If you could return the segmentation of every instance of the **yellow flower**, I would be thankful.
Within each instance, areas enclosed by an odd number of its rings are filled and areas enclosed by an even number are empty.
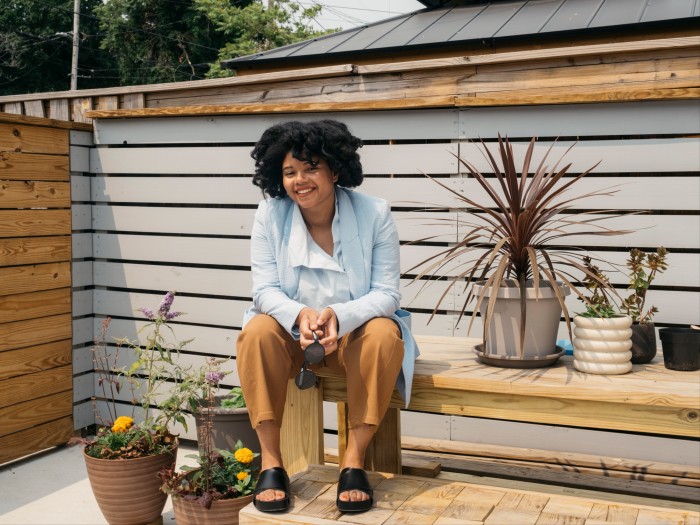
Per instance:
[[[254,457],[253,453],[250,449],[246,448],[241,448],[236,450],[234,454],[235,459],[241,463],[246,464],[253,462]]]
[[[243,480],[248,476],[248,473],[246,472],[239,472],[237,475],[237,479],[242,481]]]
[[[122,417],[118,417],[111,428],[112,432],[120,433],[125,432],[134,424],[134,420],[130,417],[124,416],[120,416]]]

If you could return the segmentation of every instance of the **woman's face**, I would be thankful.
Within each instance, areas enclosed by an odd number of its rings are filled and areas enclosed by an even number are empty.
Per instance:
[[[297,203],[302,210],[321,209],[334,206],[335,184],[338,177],[332,173],[326,161],[321,158],[313,157],[311,162],[296,159],[290,151],[283,160],[282,169],[283,186],[292,200]]]

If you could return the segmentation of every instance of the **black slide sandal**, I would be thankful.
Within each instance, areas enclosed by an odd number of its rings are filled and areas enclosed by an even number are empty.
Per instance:
[[[339,477],[336,504],[340,512],[364,512],[370,509],[373,504],[373,492],[369,483],[366,472],[360,468],[351,468],[349,467],[342,470]],[[362,501],[340,501],[339,496],[343,491],[360,490],[368,495],[369,499]]]
[[[276,467],[264,470],[260,473],[253,500],[254,505],[259,511],[266,512],[277,512],[286,511],[289,507],[290,503],[289,492],[289,478],[284,468],[280,467]],[[277,490],[285,492],[285,498],[280,500],[268,501],[259,501],[256,496],[266,490]]]

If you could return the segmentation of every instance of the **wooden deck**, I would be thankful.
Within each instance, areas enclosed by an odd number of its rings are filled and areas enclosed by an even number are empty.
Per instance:
[[[366,513],[356,515],[339,513],[335,505],[338,471],[336,467],[313,465],[307,470],[292,477],[292,505],[289,512],[277,515],[260,513],[251,505],[242,510],[240,516],[240,524],[270,524],[274,523],[319,525],[323,524],[352,523],[371,525],[391,525],[409,523],[413,525],[553,525],[557,524],[576,525],[699,525],[700,516],[698,512],[527,491],[446,480],[438,480],[373,472],[368,474],[375,491],[375,507]]]

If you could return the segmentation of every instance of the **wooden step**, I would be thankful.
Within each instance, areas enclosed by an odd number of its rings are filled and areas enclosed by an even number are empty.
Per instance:
[[[369,512],[355,515],[339,513],[335,504],[338,470],[332,466],[310,465],[308,469],[292,476],[291,491],[292,504],[288,512],[277,514],[261,513],[250,504],[240,512],[239,520],[240,524],[303,524],[316,525],[340,523],[354,523],[370,525],[423,524],[448,525],[504,525],[508,524],[527,525],[565,524],[591,525],[616,523],[633,525],[652,524],[697,525],[700,521],[700,512],[674,509],[506,488],[470,483],[373,472],[368,473],[374,491],[375,505]]]

